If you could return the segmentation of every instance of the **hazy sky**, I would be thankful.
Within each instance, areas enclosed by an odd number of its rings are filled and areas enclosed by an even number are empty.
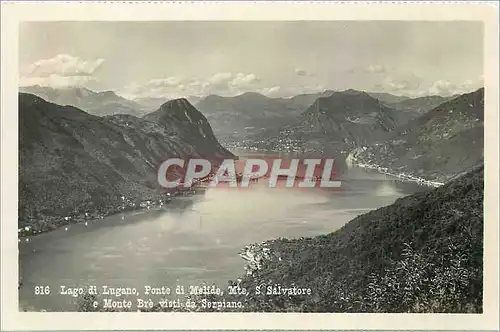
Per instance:
[[[127,97],[163,97],[200,96],[209,94],[234,95],[253,90],[271,96],[286,96],[329,89],[342,90],[350,88],[410,95],[449,94],[470,91],[482,85],[483,61],[483,29],[480,22],[438,22],[378,21],[363,22],[349,21],[317,22],[311,21],[281,22],[53,22],[23,23],[20,28],[20,85],[83,86],[96,90],[114,90]]]

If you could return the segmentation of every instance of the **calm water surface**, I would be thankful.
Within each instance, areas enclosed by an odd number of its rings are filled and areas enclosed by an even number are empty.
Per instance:
[[[263,182],[246,189],[215,188],[200,190],[195,196],[177,198],[167,205],[160,209],[115,215],[95,222],[73,225],[67,230],[63,228],[25,240],[20,243],[20,276],[24,284],[19,291],[20,306],[29,310],[70,311],[76,308],[74,297],[56,295],[61,284],[71,287],[94,285],[107,285],[117,287],[135,287],[142,292],[144,285],[150,285],[174,287],[178,284],[197,285],[205,282],[226,287],[228,280],[234,280],[245,273],[244,268],[245,263],[238,255],[239,250],[247,244],[280,237],[292,237],[313,236],[334,231],[359,214],[393,203],[397,198],[425,189],[412,184],[395,182],[387,176],[358,169],[351,169],[342,177],[342,187],[334,190],[268,188]],[[49,285],[52,293],[47,296],[34,295],[35,285]]]

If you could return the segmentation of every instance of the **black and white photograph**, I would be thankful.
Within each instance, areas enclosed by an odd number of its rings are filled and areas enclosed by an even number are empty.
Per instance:
[[[488,311],[485,298],[486,281],[498,280],[498,271],[488,279],[485,266],[487,223],[498,223],[498,214],[487,217],[484,203],[488,192],[498,195],[498,159],[498,128],[485,133],[488,122],[498,120],[498,106],[487,102],[489,94],[498,104],[498,88],[486,86],[487,60],[486,24],[479,20],[364,19],[186,20],[93,20],[23,20],[17,25],[16,86],[11,88],[17,123],[2,121],[2,163],[6,141],[16,150],[10,159],[18,173],[1,173],[18,187],[2,188],[2,207],[5,193],[17,198],[13,217],[2,221],[16,226],[16,299],[18,313],[147,313],[428,314],[482,314]],[[498,233],[491,244],[490,255],[498,255]],[[485,144],[497,150],[488,155]],[[495,172],[491,182],[484,179]]]

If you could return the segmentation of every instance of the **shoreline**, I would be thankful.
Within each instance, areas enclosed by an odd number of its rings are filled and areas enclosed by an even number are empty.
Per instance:
[[[379,173],[391,176],[402,180],[409,183],[415,183],[419,185],[434,188],[438,188],[446,183],[441,182],[433,181],[418,177],[414,176],[411,174],[403,173],[395,174],[391,169],[387,167],[383,167],[379,165],[375,164],[362,163],[351,159],[350,163],[352,168],[357,167],[365,169],[375,170]]]
[[[160,208],[170,203],[175,198],[181,196],[192,196],[196,188],[197,183],[192,186],[193,187],[180,189],[172,192],[167,192],[155,195],[147,199],[132,199],[122,196],[123,204],[115,206],[101,207],[101,209],[107,209],[108,212],[100,213],[99,208],[92,211],[87,211],[82,213],[72,214],[65,216],[60,215],[58,216],[43,218],[46,220],[38,221],[39,224],[36,228],[29,222],[25,222],[27,226],[18,226],[18,240],[46,233],[51,232],[66,226],[78,224],[99,220],[126,212],[143,211],[150,210],[154,208]],[[41,223],[44,226],[39,226]]]

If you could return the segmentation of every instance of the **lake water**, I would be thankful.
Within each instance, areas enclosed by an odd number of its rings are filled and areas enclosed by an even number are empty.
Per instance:
[[[85,224],[71,225],[68,229],[62,228],[21,241],[19,246],[20,274],[23,284],[19,291],[20,307],[28,310],[71,311],[76,309],[76,297],[57,295],[61,285],[72,287],[86,287],[90,285],[120,287],[136,287],[141,293],[145,285],[176,287],[175,285],[198,285],[204,282],[226,287],[228,280],[235,280],[245,274],[244,261],[237,255],[244,245],[280,237],[307,237],[333,232],[358,215],[392,203],[398,198],[419,191],[428,190],[413,184],[397,182],[385,175],[354,168],[342,176],[342,187],[334,189],[300,189],[270,188],[264,183],[259,182],[246,189],[220,188],[200,189],[195,196],[177,198],[162,208],[116,215]],[[51,295],[35,295],[35,286],[50,286]]]

